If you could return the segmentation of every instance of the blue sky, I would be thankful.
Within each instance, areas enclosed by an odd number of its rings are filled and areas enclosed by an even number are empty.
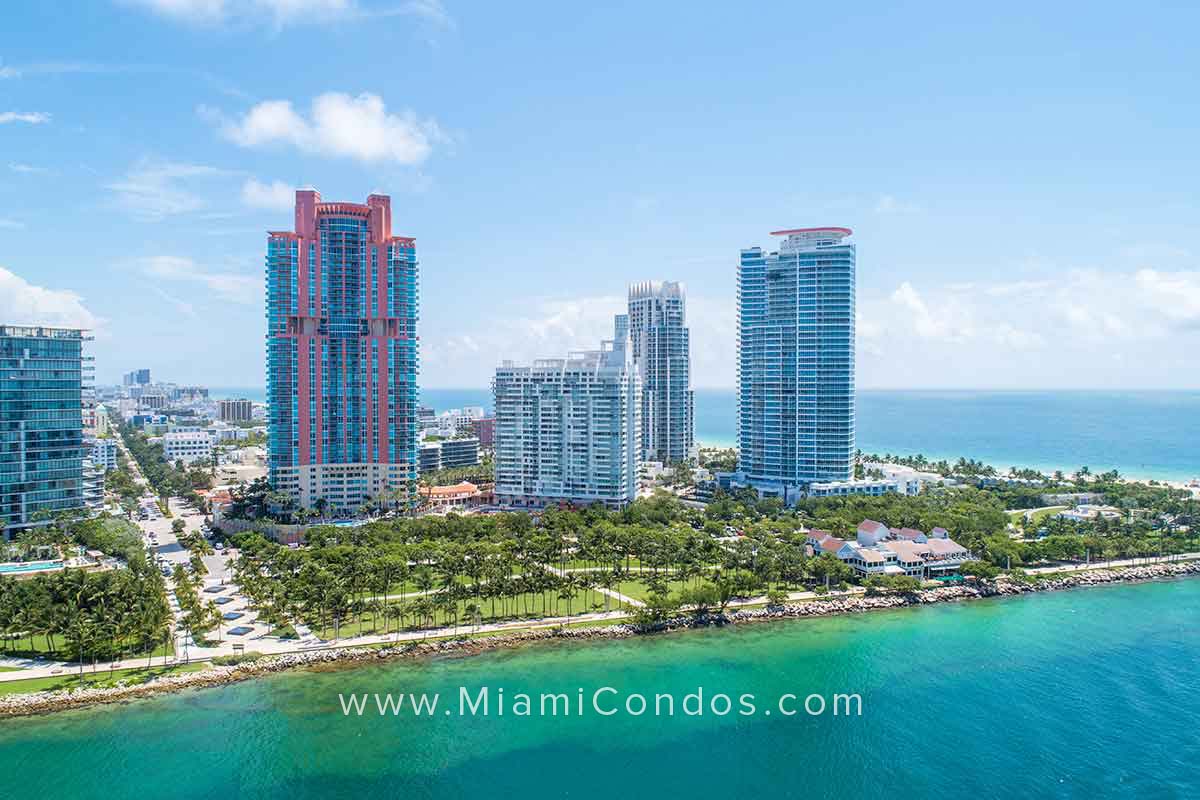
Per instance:
[[[290,192],[308,183],[329,199],[361,201],[374,190],[392,194],[395,232],[416,237],[422,268],[423,384],[483,387],[501,358],[527,359],[593,345],[608,331],[630,281],[673,278],[687,283],[696,386],[731,386],[734,360],[734,277],[739,247],[770,244],[769,230],[814,225],[851,226],[859,248],[859,385],[865,387],[1200,388],[1195,354],[1200,343],[1200,106],[1196,102],[1200,9],[1185,3],[1008,3],[969,9],[958,3],[603,3],[477,3],[430,0],[97,0],[9,5],[0,34],[0,320],[91,325],[100,382],[140,365],[181,383],[262,384],[262,261],[266,230],[290,227]]]

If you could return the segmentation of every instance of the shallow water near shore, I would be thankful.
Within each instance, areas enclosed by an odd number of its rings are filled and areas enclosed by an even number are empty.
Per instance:
[[[39,718],[0,720],[0,768],[22,797],[341,798],[508,796],[544,797],[620,795],[826,797],[1192,797],[1200,795],[1200,739],[1193,733],[1200,710],[1200,580],[1183,580],[1102,588],[587,644],[540,645],[465,659],[389,663],[345,671],[285,673],[234,685]],[[354,692],[439,692],[441,703],[433,716],[343,715],[337,695]],[[586,693],[584,716],[496,716],[498,689],[511,699],[518,693]],[[783,694],[831,696],[838,692],[862,695],[862,716],[780,716],[775,702]],[[630,693],[674,695],[675,716],[600,716],[589,700],[601,686],[617,690],[600,701],[607,711]],[[733,714],[684,716],[680,700],[702,686],[707,699],[720,692],[734,697]],[[458,717],[460,685],[474,696],[486,684],[493,699],[489,716]],[[737,695],[755,694],[756,715],[738,716]]]

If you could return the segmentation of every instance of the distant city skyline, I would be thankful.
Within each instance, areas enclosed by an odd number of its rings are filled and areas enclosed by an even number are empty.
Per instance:
[[[0,60],[0,323],[87,327],[95,332],[96,380],[111,384],[138,367],[182,384],[260,386],[264,233],[291,227],[291,192],[315,184],[330,198],[391,194],[395,227],[416,238],[422,257],[422,386],[485,387],[498,361],[592,347],[627,305],[622,286],[646,279],[677,280],[687,285],[694,388],[733,387],[737,250],[761,241],[761,230],[838,224],[850,226],[870,260],[859,273],[858,385],[863,388],[1200,388],[1194,354],[1200,341],[1199,110],[1189,103],[1200,9],[1021,3],[963,13],[958,6],[936,1],[906,8],[856,7],[820,15],[786,2],[676,9],[653,4],[565,10],[560,4],[363,0],[233,3],[208,0],[68,0],[7,7]],[[760,57],[786,31],[788,59]]]

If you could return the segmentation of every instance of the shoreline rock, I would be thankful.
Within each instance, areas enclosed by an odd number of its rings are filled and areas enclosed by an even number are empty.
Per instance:
[[[840,615],[915,606],[1164,579],[1200,577],[1200,561],[1165,563],[1073,573],[1054,578],[1017,580],[1002,575],[998,580],[925,589],[902,595],[893,594],[823,599],[758,608],[677,617],[648,627],[626,622],[586,628],[544,628],[482,637],[413,641],[380,647],[357,646],[272,655],[234,666],[214,666],[202,671],[167,676],[137,685],[106,688],[81,688],[0,696],[0,717],[37,715],[98,704],[122,703],[163,693],[224,685],[289,670],[322,666],[355,666],[405,658],[415,659],[446,655],[463,657],[540,642],[616,639],[699,628]]]

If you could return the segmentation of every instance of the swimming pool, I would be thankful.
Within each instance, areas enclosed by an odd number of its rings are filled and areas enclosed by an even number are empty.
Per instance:
[[[42,562],[22,563],[8,563],[0,564],[0,574],[20,574],[50,570],[55,570],[63,567],[63,561],[46,561]]]

